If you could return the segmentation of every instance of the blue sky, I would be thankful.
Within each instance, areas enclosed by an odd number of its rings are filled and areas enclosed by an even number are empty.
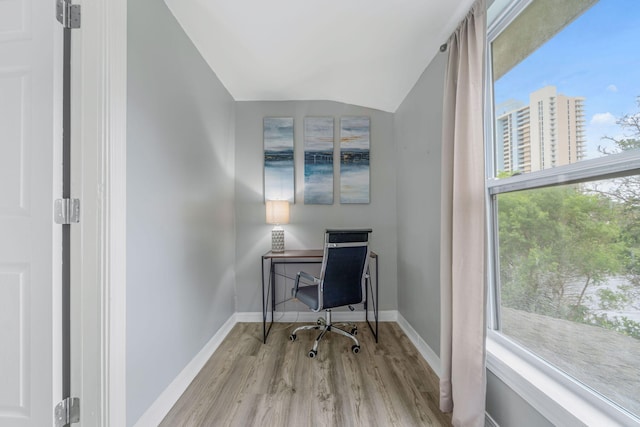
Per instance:
[[[601,0],[495,83],[494,92],[496,105],[510,99],[528,103],[529,93],[548,85],[556,86],[559,93],[568,96],[580,96],[585,98],[585,113],[587,137],[587,153],[589,158],[597,155],[596,147],[603,143],[601,136],[619,136],[623,133],[614,121],[622,115],[638,112],[636,100],[640,93],[640,0]]]

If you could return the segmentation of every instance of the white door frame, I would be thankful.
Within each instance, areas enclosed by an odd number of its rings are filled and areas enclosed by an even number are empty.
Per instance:
[[[72,380],[71,385],[72,395],[81,399],[81,426],[126,426],[126,163],[127,0],[102,0],[76,1],[82,8],[82,29],[73,30],[72,41],[72,145],[81,152],[79,170],[72,170],[72,197],[81,199],[81,221],[72,237],[72,265],[79,262],[79,266],[72,274]]]

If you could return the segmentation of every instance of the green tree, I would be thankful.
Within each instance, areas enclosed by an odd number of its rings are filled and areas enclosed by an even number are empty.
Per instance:
[[[640,148],[640,111],[638,112],[624,115],[616,120],[616,124],[620,127],[624,134],[622,137],[618,137],[604,136],[602,139],[613,143],[613,148],[608,148],[604,146],[599,146],[597,150],[604,154],[613,154],[634,149]],[[636,104],[640,110],[640,95],[636,99]]]
[[[578,185],[531,190],[499,195],[499,230],[501,289],[502,304],[509,307],[582,322],[585,318],[584,300],[588,287],[600,285],[606,277],[619,273],[623,264],[624,244],[620,241],[621,233],[610,201],[601,195],[585,193]]]
[[[626,276],[635,284],[640,286],[640,176],[632,175],[611,180],[605,185],[595,185],[594,190],[618,202],[621,208],[620,213],[621,226],[624,231],[624,237],[627,247]],[[634,113],[624,115],[615,121],[620,128],[623,136],[619,137],[604,136],[602,139],[614,144],[612,148],[599,147],[598,150],[605,155],[615,154],[626,151],[640,149],[640,96],[636,100],[639,111]]]

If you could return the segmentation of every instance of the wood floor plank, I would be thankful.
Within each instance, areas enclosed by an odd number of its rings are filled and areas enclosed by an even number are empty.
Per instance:
[[[237,323],[160,425],[166,427],[234,426],[289,426],[293,427],[316,426],[444,426],[451,427],[451,416],[438,411],[438,378],[395,322],[384,322],[379,325],[380,341],[377,345],[366,323],[358,324],[361,351],[358,355],[351,352],[352,343],[348,338],[329,333],[321,341],[316,359],[306,357],[317,335],[318,331],[301,331],[296,342],[290,342],[288,338],[295,325],[275,324],[266,345],[262,343],[262,323]]]

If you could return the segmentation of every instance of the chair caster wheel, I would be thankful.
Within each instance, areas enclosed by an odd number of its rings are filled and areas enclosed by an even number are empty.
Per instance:
[[[295,334],[291,334],[289,337],[289,338],[291,341],[295,341],[297,337],[297,335]]]
[[[315,350],[310,350],[308,354],[308,357],[311,358],[315,358],[317,354],[317,351]]]
[[[321,318],[318,318],[316,322],[317,325],[322,326],[326,324],[326,323],[325,319]]]
[[[351,329],[350,333],[355,336],[356,336],[358,332],[357,327],[356,329],[355,327]]]
[[[354,354],[358,354],[360,351],[360,346],[358,345],[353,345],[351,349]]]

